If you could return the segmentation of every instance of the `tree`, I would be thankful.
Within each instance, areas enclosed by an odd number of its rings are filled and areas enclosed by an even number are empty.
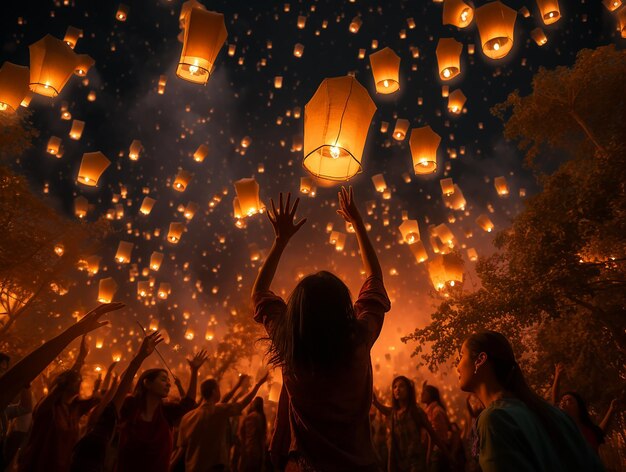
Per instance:
[[[493,111],[505,120],[505,136],[518,141],[528,163],[535,168],[543,185],[542,191],[528,200],[525,208],[514,220],[511,227],[495,236],[495,254],[478,261],[476,270],[482,286],[474,292],[454,291],[437,309],[426,327],[417,329],[402,340],[418,342],[415,352],[433,369],[455,355],[464,338],[472,332],[487,328],[497,329],[509,337],[520,354],[533,384],[539,388],[550,382],[554,362],[562,361],[568,364],[571,386],[603,404],[622,391],[626,363],[626,199],[624,189],[626,178],[626,142],[623,127],[625,113],[623,79],[626,74],[626,52],[608,46],[580,52],[572,68],[560,67],[552,71],[542,70],[534,77],[532,94],[521,98],[516,91]],[[551,175],[538,168],[554,155],[559,156],[560,165]]]

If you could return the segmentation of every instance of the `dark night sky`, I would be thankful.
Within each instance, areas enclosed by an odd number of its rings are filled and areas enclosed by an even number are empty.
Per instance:
[[[523,168],[521,154],[502,138],[502,125],[488,110],[515,89],[529,93],[532,75],[540,68],[572,64],[578,50],[619,41],[614,18],[598,1],[560,1],[562,20],[546,28],[541,22],[535,1],[505,1],[515,10],[527,4],[531,18],[517,17],[514,48],[506,58],[495,62],[482,55],[475,24],[463,30],[441,24],[442,4],[424,1],[291,2],[287,13],[282,2],[204,1],[208,9],[224,13],[228,32],[227,43],[237,45],[233,58],[223,46],[213,75],[205,87],[186,82],[174,75],[182,44],[177,41],[180,1],[132,1],[127,22],[115,21],[116,1],[75,1],[69,6],[41,0],[6,3],[0,23],[4,38],[0,59],[28,66],[28,46],[48,33],[61,39],[70,24],[85,31],[74,51],[91,55],[96,61],[85,84],[73,76],[57,99],[34,96],[30,106],[40,137],[19,165],[39,194],[48,183],[47,201],[71,215],[74,196],[83,195],[95,206],[88,219],[95,219],[112,207],[111,198],[126,186],[125,217],[112,223],[118,232],[105,247],[100,273],[90,281],[85,275],[60,305],[74,309],[95,304],[98,279],[112,275],[121,286],[116,298],[132,305],[124,320],[110,330],[127,330],[134,315],[145,324],[150,317],[160,317],[171,337],[185,352],[204,343],[203,334],[210,313],[222,322],[230,307],[244,305],[259,264],[250,263],[249,244],[267,248],[271,243],[272,229],[262,214],[249,218],[247,229],[236,229],[232,213],[233,180],[254,176],[259,183],[264,202],[281,191],[298,192],[300,177],[307,175],[302,166],[302,152],[290,152],[292,137],[303,133],[303,120],[287,116],[288,110],[305,105],[324,78],[352,73],[368,89],[378,108],[372,121],[363,158],[364,172],[352,180],[364,212],[366,200],[378,203],[368,221],[385,270],[397,270],[385,280],[395,305],[378,347],[379,356],[415,326],[426,321],[433,301],[425,265],[417,264],[406,245],[397,244],[402,209],[419,222],[422,235],[427,234],[427,223],[443,224],[453,212],[457,221],[449,225],[462,247],[475,247],[481,255],[490,252],[492,235],[483,233],[473,221],[481,213],[487,213],[501,230],[524,205],[518,189],[537,190],[531,174]],[[335,213],[336,189],[320,188],[315,198],[304,197],[299,212],[310,219],[306,229],[294,239],[279,272],[275,289],[290,291],[298,273],[328,268],[345,277],[354,293],[359,289],[359,261],[354,237],[350,235],[344,252],[338,254],[328,242],[327,223],[344,232],[342,219]],[[412,173],[408,138],[401,144],[379,131],[381,121],[388,121],[392,129],[396,117],[409,119],[412,126],[430,125],[442,137],[437,174],[421,178]],[[113,258],[119,239],[134,242],[133,260],[142,270],[153,250],[163,250],[167,256],[156,280],[172,282],[173,292],[169,299],[146,307],[136,300],[136,284],[127,282],[129,266],[118,266]],[[461,76],[450,83],[450,90],[460,87],[467,97],[467,112],[456,118],[449,116],[436,69],[435,50],[438,38],[451,36],[464,43]],[[401,56],[401,91],[389,96],[376,95],[368,60],[373,38]],[[113,163],[94,190],[74,183],[82,153],[101,150]],[[163,240],[170,222],[184,220],[177,207],[194,200],[201,208],[176,247]],[[444,208],[438,179],[450,176],[461,187],[468,202],[467,215]],[[87,122],[80,142],[68,138],[71,121],[60,120],[61,102],[67,101],[72,117]],[[180,167],[195,174],[185,193],[175,192],[169,185]],[[371,176],[382,171],[393,197],[384,201],[371,184]],[[145,186],[157,203],[149,218],[137,215]],[[44,151],[51,135],[62,137],[65,154],[58,160]],[[505,175],[512,191],[509,199],[498,199],[492,180]],[[145,148],[138,162],[128,160],[128,147],[133,139],[139,139]],[[528,34],[538,25],[545,31],[549,42],[540,49]],[[209,154],[202,164],[194,162],[191,155],[200,143],[209,143]],[[364,22],[357,35],[348,32],[349,21],[359,14]],[[196,327],[198,337],[191,344],[183,338],[186,323]],[[162,73],[168,77],[165,95],[157,95],[157,81]],[[445,151],[465,146],[465,154],[451,160]],[[229,193],[211,210],[208,202],[223,191]],[[250,135],[253,144],[241,155],[240,141]],[[305,45],[303,58],[292,56],[295,43]],[[305,30],[296,28],[297,15],[308,16]],[[161,236],[146,240],[142,234],[161,228]],[[273,89],[274,76],[283,76],[283,89]],[[409,46],[418,46],[421,57],[412,59]],[[473,263],[466,261],[470,286],[476,280],[471,275]],[[413,17],[418,27],[409,30],[406,20]],[[474,56],[467,53],[467,44],[477,44]],[[463,229],[472,228],[474,237],[466,240]],[[413,181],[407,185],[401,176],[408,171]],[[95,102],[86,101],[91,90],[98,94]],[[359,48],[367,49],[365,59],[357,59]],[[193,313],[188,322],[182,318],[184,309]],[[391,224],[383,226],[383,214],[388,215]],[[61,325],[72,319],[63,314]],[[405,28],[406,40],[398,35]],[[266,172],[257,172],[262,162]]]

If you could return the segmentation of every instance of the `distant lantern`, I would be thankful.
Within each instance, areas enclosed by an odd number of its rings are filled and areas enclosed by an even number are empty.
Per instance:
[[[621,32],[621,36],[622,38],[626,38],[626,7],[617,11],[617,15],[619,26],[619,31]]]
[[[78,54],[76,57],[76,63],[74,71],[74,74],[80,77],[85,77],[91,67],[95,64],[95,60],[87,54]]]
[[[80,140],[81,137],[84,129],[85,123],[84,121],[77,120],[73,120],[69,135],[72,140]]]
[[[525,18],[529,18],[530,17],[530,13],[529,9],[525,6],[524,6],[519,9],[519,14],[521,15]]]
[[[452,38],[440,38],[436,50],[439,75],[440,79],[445,81],[450,80],[459,75],[461,69],[460,62],[460,57],[463,47],[462,43],[459,42]]]
[[[422,263],[428,259],[428,255],[422,241],[418,239],[414,244],[410,244],[409,247],[415,258],[418,263]]]
[[[467,252],[467,256],[470,261],[474,262],[478,260],[478,256],[477,252],[475,248],[468,248],[466,252]]]
[[[98,273],[99,271],[99,265],[101,260],[101,256],[93,255],[88,257],[83,261],[85,262],[85,266],[90,275],[94,275]]]
[[[316,188],[312,178],[310,177],[301,177],[300,182],[300,191],[301,193],[311,195],[309,196],[314,196]]]
[[[466,101],[466,97],[461,89],[457,89],[449,94],[448,101],[448,111],[453,114],[460,114]]]
[[[153,251],[150,258],[150,269],[154,271],[158,271],[160,268],[164,258],[164,254],[160,252],[154,251]]]
[[[183,214],[186,219],[189,220],[193,219],[196,213],[199,208],[198,204],[194,202],[188,202],[188,203],[184,210]]]
[[[168,297],[171,293],[171,287],[170,283],[165,282],[161,282],[158,289],[157,294],[158,298],[163,299],[167,299]]]
[[[139,140],[134,139],[131,143],[129,150],[129,159],[134,161],[138,160],[142,149],[142,145],[140,140]]]
[[[249,147],[251,143],[251,138],[248,136],[244,136],[241,141],[240,144],[243,149],[244,147],[244,149]]]
[[[145,215],[149,215],[153,208],[155,203],[156,203],[156,200],[150,197],[146,196],[143,200],[139,212]]]
[[[490,232],[494,229],[494,225],[488,216],[484,214],[481,214],[480,216],[476,218],[476,224],[480,227],[486,232]]]
[[[88,201],[85,197],[81,196],[77,196],[74,200],[74,213],[77,218],[82,219],[87,215],[89,206]]]
[[[82,159],[77,179],[79,183],[89,186],[97,187],[98,181],[102,174],[108,167],[111,163],[104,154],[98,151],[99,152],[94,152],[84,153]]]
[[[547,38],[545,34],[541,28],[537,27],[538,28],[533,29],[530,33],[531,38],[535,41],[537,45],[542,46],[546,44],[547,42]]]
[[[129,11],[129,6],[125,4],[121,3],[119,5],[115,16],[118,21],[125,22],[127,19]]]
[[[483,53],[488,57],[492,59],[500,59],[506,56],[512,48],[514,40],[514,29],[517,12],[499,1],[495,1],[477,8],[475,13],[476,21],[480,36]]]
[[[55,155],[59,154],[61,147],[61,142],[62,144],[61,138],[55,136],[51,136],[48,141],[47,146],[47,152],[50,154]]]
[[[387,188],[387,187],[383,174],[376,174],[371,177],[374,186],[376,191],[380,193],[383,193]]]
[[[438,237],[441,242],[445,245],[452,248],[456,245],[457,241],[449,227],[444,223],[442,223],[434,228],[432,231],[432,234]]]
[[[193,156],[194,161],[199,162],[203,162],[206,157],[208,154],[208,145],[206,144],[200,144],[194,153]]]
[[[307,20],[306,16],[299,15],[297,19],[297,25],[298,29],[304,29],[306,24],[306,20]]]
[[[148,296],[150,292],[150,282],[148,281],[138,281],[137,286],[137,294],[138,296],[143,298]]]
[[[167,76],[163,75],[160,75],[158,83],[158,86],[157,90],[158,94],[164,94],[167,81]]]
[[[0,112],[8,111],[12,113],[15,112],[22,102],[27,96],[29,92],[29,69],[25,66],[21,66],[8,62],[4,62],[0,69]]]
[[[347,181],[362,170],[362,155],[372,117],[376,108],[366,89],[352,76],[325,79],[305,107],[304,124],[304,168],[315,177],[333,181]]]
[[[46,35],[45,37],[29,46],[30,56],[30,82],[29,84],[31,91],[49,97],[56,97],[62,90],[74,71],[77,64],[77,56],[67,44],[60,40],[50,35]]]
[[[283,81],[283,77],[281,76],[275,76],[274,81],[274,88],[278,89],[282,88]]]
[[[454,183],[454,192],[450,195],[444,195],[444,203],[446,207],[455,210],[464,210],[466,205],[466,201],[462,192],[458,185]]]
[[[336,251],[343,251],[345,247],[346,238],[346,234],[341,232],[333,231],[331,234],[331,243],[334,244]]]
[[[387,47],[370,55],[369,57],[377,93],[388,94],[395,92],[400,89],[399,78],[400,57],[391,49]]]
[[[102,303],[111,303],[115,294],[117,290],[118,286],[113,278],[109,277],[110,278],[101,279],[99,282],[98,301]]]
[[[294,56],[299,58],[302,57],[304,49],[304,45],[300,44],[301,43],[296,43],[294,47],[293,54]]]
[[[460,28],[464,28],[471,24],[474,15],[473,8],[462,0],[445,0],[443,7],[443,24],[445,25],[449,24]]]
[[[362,20],[361,18],[357,16],[358,17],[353,18],[349,26],[349,31],[352,33],[357,33],[359,30],[362,24]]]
[[[537,0],[537,4],[539,8],[541,16],[543,20],[544,24],[549,25],[554,23],[558,21],[561,16],[559,7],[558,0]]]
[[[457,253],[450,253],[452,254],[439,255],[435,256],[428,264],[429,275],[432,283],[436,290],[440,291],[449,287],[453,287],[463,282],[463,277],[464,267],[463,260]]]
[[[134,244],[130,242],[124,241],[120,241],[118,245],[117,251],[115,256],[115,260],[119,263],[123,264],[125,263],[129,263],[131,259],[131,255]]]
[[[191,179],[192,175],[188,172],[182,169],[180,169],[172,185],[173,188],[180,192],[184,192]]]
[[[499,176],[501,177],[496,177],[494,180],[494,185],[497,192],[500,197],[507,197],[510,193],[508,185],[505,177],[503,176]]]
[[[261,205],[259,195],[259,185],[254,178],[245,178],[234,182],[235,189],[240,208],[243,216],[251,216],[261,211]]]
[[[411,132],[410,141],[410,146],[414,170],[417,175],[434,173],[437,169],[437,150],[441,140],[440,136],[432,130],[430,126],[418,128],[413,128]]]
[[[615,11],[616,10],[622,5],[622,1],[620,0],[603,0],[603,2],[602,2],[607,9],[611,12]]]
[[[80,29],[72,26],[68,26],[63,40],[70,48],[74,49],[79,38],[83,38],[83,31]]]
[[[393,134],[394,139],[398,141],[403,141],[405,138],[410,124],[407,119],[397,119],[394,129]]]
[[[448,196],[452,195],[455,191],[453,180],[452,178],[445,178],[440,180],[440,185],[444,196]]]
[[[404,240],[407,244],[411,245],[415,243],[420,240],[420,235],[419,228],[417,220],[411,220],[407,219],[399,226],[399,230]]]
[[[216,58],[227,37],[227,33],[223,14],[204,10],[200,8],[192,8],[187,20],[182,51],[176,73],[178,77],[194,83],[205,84],[209,78],[215,63]]]
[[[170,223],[167,238],[168,241],[174,244],[177,244],[182,236],[184,229],[184,224],[177,222]]]

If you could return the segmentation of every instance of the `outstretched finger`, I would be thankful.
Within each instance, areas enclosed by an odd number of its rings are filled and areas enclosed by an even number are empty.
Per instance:
[[[308,218],[304,218],[297,223],[295,223],[295,227],[296,231],[306,223],[307,219]]]
[[[277,224],[276,223],[275,216],[272,216],[272,211],[271,209],[266,212],[267,217],[272,224],[273,225]]]
[[[279,206],[280,214],[282,215],[284,213],[283,206],[283,196],[282,192],[280,192],[279,197]]]
[[[285,206],[284,211],[285,214],[290,214],[290,202],[291,194],[292,193],[288,192]]]
[[[292,219],[294,217],[299,204],[300,198],[296,198],[292,209],[291,210],[289,214]]]
[[[349,202],[352,203],[354,197],[353,188],[352,186],[349,186]]]

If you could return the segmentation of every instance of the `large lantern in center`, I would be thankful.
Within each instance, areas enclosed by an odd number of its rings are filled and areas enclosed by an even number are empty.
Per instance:
[[[492,59],[499,59],[504,57],[509,53],[512,48],[514,40],[514,28],[517,12],[499,1],[495,1],[477,8],[475,13],[476,23],[479,31],[483,53],[488,57]]]
[[[391,49],[387,47],[379,51],[370,55],[369,57],[377,93],[390,94],[396,91],[400,88],[399,81],[399,77],[400,57]]]
[[[185,31],[182,51],[176,73],[178,77],[194,83],[205,84],[208,80],[219,52],[227,37],[227,33],[223,14],[204,10],[200,8],[192,8],[185,21]]]
[[[35,93],[49,97],[56,97],[61,91],[75,70],[78,62],[76,54],[65,42],[50,35],[46,35],[45,37],[29,46],[30,56],[30,89]]]
[[[410,141],[410,146],[415,174],[420,175],[434,173],[437,169],[437,150],[441,140],[440,136],[432,130],[430,126],[418,128],[413,128],[411,132]]]
[[[463,47],[462,43],[459,42],[452,38],[440,38],[436,50],[438,64],[439,78],[444,81],[450,80],[459,75],[461,69],[460,64],[460,57]]]
[[[305,105],[304,128],[304,155],[303,166],[313,176],[332,181],[346,181],[361,171],[362,155],[372,117],[376,108],[366,89],[352,76],[325,79],[309,102]]]
[[[0,111],[15,112],[29,92],[29,71],[28,67],[18,65],[5,61],[0,69]]]
[[[99,152],[94,152],[84,153],[81,163],[77,179],[79,183],[89,186],[95,187],[96,186],[101,175],[111,163],[104,154],[98,151]]]

